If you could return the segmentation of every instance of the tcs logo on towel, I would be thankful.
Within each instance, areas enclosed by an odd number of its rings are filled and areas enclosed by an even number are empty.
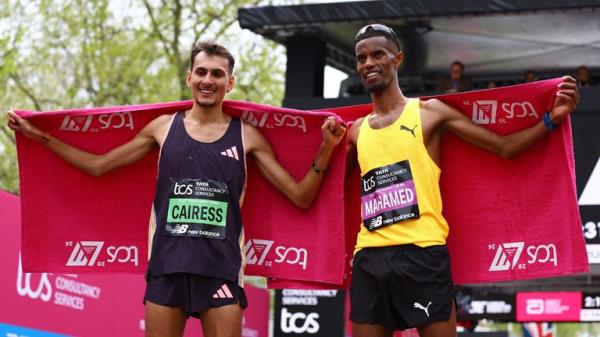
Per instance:
[[[247,122],[259,128],[270,128],[279,127],[300,128],[305,134],[307,131],[306,122],[303,116],[297,115],[251,111],[243,111],[241,118]]]
[[[118,113],[94,115],[74,116],[65,116],[59,128],[60,131],[83,132],[97,132],[108,129],[115,129],[128,128],[132,130],[134,129],[134,122],[131,112],[118,112]]]
[[[137,246],[109,246],[105,249],[103,249],[105,242],[103,241],[78,241],[74,243],[73,241],[64,242],[66,247],[73,247],[69,258],[65,266],[77,267],[84,266],[89,266],[104,267],[108,263],[132,263],[137,267],[139,264],[139,255]],[[105,259],[98,259],[102,251],[109,257]]]
[[[528,265],[537,264],[551,264],[556,267],[558,264],[558,256],[556,247],[553,243],[536,245],[530,245],[525,249],[525,242],[509,242],[511,243],[493,244],[488,244],[488,251],[495,251],[494,257],[489,269],[490,272],[495,271],[503,271],[512,270],[516,268],[520,270],[526,270]],[[527,259],[525,262],[521,262],[520,258],[524,250],[526,251]]]
[[[294,247],[276,246],[275,250],[276,258],[273,260],[267,256],[275,242],[271,240],[251,239],[246,242],[243,250],[244,256],[245,254],[247,264],[254,265],[271,267],[275,263],[286,263],[292,265],[297,265],[301,266],[303,270],[306,270],[308,255],[307,249]]]
[[[466,106],[472,106],[472,121],[477,124],[505,124],[509,120],[517,118],[525,118],[529,117],[539,119],[539,115],[532,104],[526,101],[521,102],[503,103],[499,105],[502,113],[499,117],[497,113],[499,102],[495,100],[478,100],[473,102],[469,101],[462,102]]]

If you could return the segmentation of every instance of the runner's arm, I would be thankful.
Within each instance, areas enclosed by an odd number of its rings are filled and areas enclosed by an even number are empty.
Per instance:
[[[270,144],[256,128],[244,122],[244,135],[248,153],[253,156],[254,160],[262,174],[268,181],[290,199],[297,207],[304,208],[309,208],[317,194],[323,179],[324,173],[328,166],[330,158],[335,148],[342,139],[346,128],[342,125],[338,125],[335,119],[332,117],[326,119],[322,126],[323,140],[316,154],[314,161],[316,168],[323,172],[319,173],[310,167],[311,163],[307,163],[308,171],[302,180],[298,182],[281,166],[277,160]]]
[[[457,135],[469,143],[497,154],[505,158],[514,158],[525,151],[536,142],[549,132],[542,121],[529,128],[504,136],[499,135],[480,126],[475,124],[456,109],[436,99],[427,102],[425,107],[433,113],[437,113],[441,115],[441,126]],[[572,77],[565,76],[562,82],[558,85],[559,89],[556,95],[552,111],[550,113],[550,119],[556,125],[560,124],[567,116],[570,113],[574,111],[579,100],[579,95],[575,81]]]
[[[143,128],[132,140],[109,151],[103,154],[95,154],[84,151],[61,141],[38,128],[27,120],[20,117],[15,113],[11,111],[8,115],[8,126],[16,132],[20,132],[25,136],[44,144],[49,149],[66,161],[81,170],[93,176],[99,176],[119,167],[130,164],[142,158],[153,149],[157,146],[155,134],[168,120],[169,116],[159,116]]]

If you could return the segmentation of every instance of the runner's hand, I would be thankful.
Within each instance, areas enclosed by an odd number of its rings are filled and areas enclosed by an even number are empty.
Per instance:
[[[338,119],[332,116],[325,118],[322,127],[322,133],[324,142],[329,145],[333,147],[337,146],[341,141],[346,131],[346,127],[342,124],[341,120]]]
[[[555,124],[560,124],[569,114],[575,110],[580,98],[577,86],[576,80],[569,76],[563,76],[563,81],[558,85],[559,89],[556,94],[552,111],[550,114],[551,121]]]
[[[20,132],[26,137],[37,141],[41,141],[46,137],[43,131],[39,129],[27,120],[22,118],[15,113],[12,108],[8,113],[8,122],[7,124],[10,129],[16,132]]]

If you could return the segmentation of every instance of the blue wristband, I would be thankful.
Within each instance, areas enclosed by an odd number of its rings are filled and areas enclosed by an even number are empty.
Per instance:
[[[543,122],[545,127],[550,131],[556,130],[555,129],[559,126],[558,124],[554,124],[551,119],[550,116],[549,112],[545,112],[543,116]]]

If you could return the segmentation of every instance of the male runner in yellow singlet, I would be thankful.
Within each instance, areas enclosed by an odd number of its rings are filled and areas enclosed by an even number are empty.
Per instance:
[[[552,111],[544,115],[544,120],[532,127],[504,137],[496,134],[475,124],[454,108],[436,99],[424,101],[406,98],[399,87],[397,73],[404,55],[400,48],[400,41],[392,29],[384,25],[372,24],[362,28],[355,37],[356,66],[361,79],[369,91],[374,105],[373,113],[356,121],[349,130],[348,170],[352,169],[358,161],[361,173],[361,201],[362,225],[358,236],[353,263],[351,293],[351,315],[354,337],[391,337],[394,330],[416,327],[421,337],[443,337],[456,336],[456,317],[448,252],[445,244],[449,226],[442,214],[442,203],[439,185],[440,142],[443,132],[450,131],[468,142],[506,158],[513,157],[523,152],[557,126],[574,110],[579,98],[575,80],[570,77],[565,77],[558,90]]]

